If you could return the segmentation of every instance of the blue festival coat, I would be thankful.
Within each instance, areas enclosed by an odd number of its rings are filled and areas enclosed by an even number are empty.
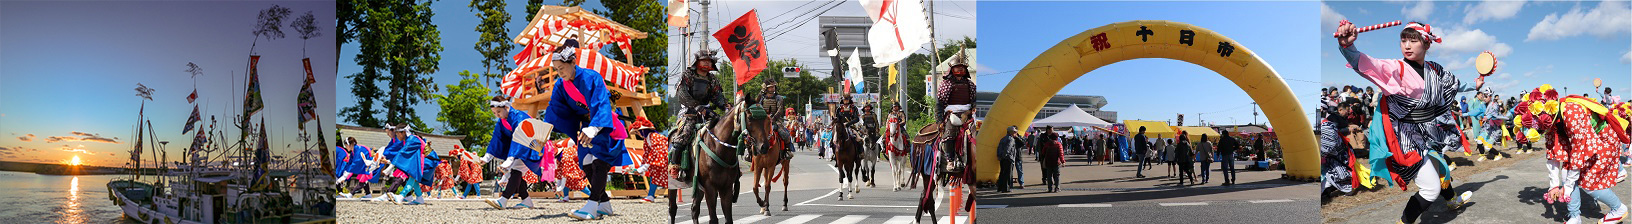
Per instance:
[[[578,156],[581,160],[587,155],[594,155],[597,159],[605,161],[613,166],[621,166],[628,165],[627,152],[621,139],[614,139],[610,134],[617,131],[612,104],[609,100],[610,95],[605,86],[605,82],[598,72],[578,66],[574,74],[573,83],[584,98],[585,102],[581,104],[570,97],[568,91],[563,83],[567,79],[556,79],[548,108],[543,116],[545,121],[554,125],[554,132],[563,134],[572,138],[576,138],[583,127],[601,127],[601,131],[589,141],[593,148],[578,148]]]
[[[535,174],[542,175],[542,171],[540,166],[541,156],[539,152],[526,144],[515,142],[513,139],[514,128],[519,126],[521,122],[531,118],[527,113],[511,108],[506,117],[501,118],[495,123],[489,144],[485,153],[499,159],[504,159],[513,158],[525,164],[529,170]]]

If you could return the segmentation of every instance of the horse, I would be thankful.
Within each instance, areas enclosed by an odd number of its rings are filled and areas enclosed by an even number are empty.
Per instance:
[[[877,122],[870,110],[869,110],[861,116],[861,128],[860,135],[863,139],[861,140],[862,146],[862,154],[860,163],[861,175],[862,180],[867,183],[867,187],[876,187],[876,175],[877,165],[883,152],[883,149]]]
[[[889,125],[885,134],[884,146],[886,147],[885,153],[892,169],[892,176],[895,181],[892,191],[900,191],[901,189],[910,187],[909,183],[914,174],[911,161],[912,150],[906,139],[902,128],[894,125]]]
[[[934,209],[939,201],[935,199],[937,194],[947,194],[936,190],[938,186],[944,185],[949,190],[962,188],[953,185],[974,186],[974,167],[968,165],[973,163],[973,155],[969,149],[975,145],[973,134],[974,129],[968,121],[968,114],[961,114],[963,123],[949,123],[937,122],[922,127],[914,137],[910,140],[916,147],[921,149],[915,157],[914,161],[925,187],[915,215],[930,214],[932,222],[938,222],[939,217],[935,213]],[[968,197],[963,207],[973,213],[974,197]]]
[[[761,208],[761,215],[768,215],[771,202],[772,185],[783,177],[789,180],[780,180],[784,186],[784,205],[782,211],[788,211],[788,185],[792,177],[788,175],[790,167],[791,155],[789,149],[791,143],[787,139],[783,139],[775,133],[778,124],[771,118],[765,118],[756,120],[751,119],[744,122],[746,127],[747,138],[745,146],[757,149],[764,148],[763,152],[752,155],[749,160],[751,164],[749,170],[754,172],[753,190],[756,201]],[[765,190],[762,198],[760,191],[763,182]]]
[[[835,116],[835,147],[833,155],[836,165],[840,172],[839,174],[840,190],[839,200],[844,200],[846,191],[850,192],[849,198],[854,200],[854,195],[859,193],[859,183],[855,178],[860,173],[858,169],[861,165],[862,143],[863,139],[859,136],[860,132],[860,128],[848,119],[843,119],[839,116]]]
[[[731,207],[737,200],[740,184],[738,180],[742,174],[737,157],[720,157],[723,156],[735,156],[738,146],[731,144],[737,142],[739,138],[734,131],[738,128],[736,119],[720,119],[710,127],[698,131],[696,137],[701,144],[696,144],[691,152],[697,171],[693,177],[695,185],[695,191],[701,191],[693,194],[692,215],[693,223],[698,223],[697,219],[700,214],[700,205],[706,201],[708,207],[711,223],[718,223],[719,219],[715,217],[715,209],[722,209],[725,217],[732,217]],[[727,108],[728,114],[735,114],[741,109],[740,104]],[[725,223],[732,223],[732,219],[727,219]],[[671,206],[675,203],[671,199]]]

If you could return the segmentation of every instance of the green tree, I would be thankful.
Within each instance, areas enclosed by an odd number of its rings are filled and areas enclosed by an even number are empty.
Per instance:
[[[531,21],[536,15],[539,10],[543,4],[543,0],[528,0],[525,8],[527,15],[525,18],[526,20]]]
[[[339,14],[341,39],[358,42],[360,52],[354,59],[362,68],[362,72],[346,76],[353,82],[352,93],[358,97],[358,105],[341,109],[346,121],[369,127],[380,127],[385,122],[413,124],[417,131],[427,132],[431,131],[414,112],[414,105],[432,97],[438,88],[432,83],[430,74],[437,71],[441,48],[438,28],[430,21],[434,14],[430,7],[431,1],[347,1],[339,4],[352,11]],[[374,103],[381,97],[386,97],[380,105],[385,113],[383,120],[374,116],[382,110],[374,108]],[[383,80],[387,86],[382,90],[377,84]]]
[[[626,55],[615,47],[611,52],[611,57],[625,61],[633,65],[647,67],[649,70],[644,77],[643,82],[648,93],[658,96],[665,96],[668,90],[665,85],[668,78],[667,69],[668,60],[667,53],[668,40],[666,18],[666,8],[662,1],[636,0],[624,0],[620,1],[600,1],[605,10],[593,10],[594,13],[631,28],[648,33],[647,38],[631,40],[630,47],[632,55]],[[669,103],[643,107],[648,119],[660,130],[667,129],[671,122],[672,115],[669,109]],[[565,5],[581,5],[584,0],[566,0]]]
[[[474,30],[480,33],[475,48],[483,57],[482,61],[484,69],[481,85],[498,85],[492,80],[499,78],[512,70],[509,53],[515,46],[511,42],[509,31],[505,26],[511,19],[511,15],[504,11],[506,4],[503,0],[472,0],[468,6],[481,21]]]
[[[445,128],[444,134],[467,136],[460,142],[465,148],[477,151],[485,147],[490,138],[491,131],[495,123],[493,115],[489,109],[488,98],[491,90],[480,81],[481,75],[473,74],[467,70],[459,73],[462,78],[458,84],[445,86],[446,94],[434,96],[440,109],[435,120],[442,123]]]

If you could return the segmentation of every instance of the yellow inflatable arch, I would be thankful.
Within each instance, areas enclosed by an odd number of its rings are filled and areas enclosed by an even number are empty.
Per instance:
[[[1293,178],[1312,179],[1318,177],[1320,164],[1315,133],[1293,92],[1273,68],[1244,46],[1212,31],[1184,23],[1156,20],[1137,20],[1111,24],[1088,30],[1064,40],[1039,55],[1015,76],[999,95],[980,128],[977,141],[977,180],[982,181],[996,181],[998,174],[998,162],[994,151],[1009,126],[1027,127],[1049,99],[1067,84],[1100,67],[1122,61],[1143,58],[1164,58],[1184,61],[1207,68],[1230,80],[1257,102],[1274,127],[1282,144],[1287,174]]]

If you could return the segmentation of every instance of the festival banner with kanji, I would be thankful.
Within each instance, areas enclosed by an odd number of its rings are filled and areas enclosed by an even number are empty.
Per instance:
[[[1165,21],[1141,20],[1120,23],[1087,31],[1087,37],[1076,40],[1075,48],[1080,57],[1092,60],[1115,61],[1133,58],[1144,58],[1153,57],[1172,58],[1183,61],[1210,63],[1231,63],[1235,67],[1244,67],[1252,63],[1251,53],[1234,41],[1209,30],[1195,29],[1185,24],[1175,24]]]
[[[750,11],[724,27],[713,34],[720,42],[725,53],[732,62],[733,69],[735,73],[735,84],[740,85],[744,84],[767,67],[767,56],[764,41],[758,20],[757,9]]]

